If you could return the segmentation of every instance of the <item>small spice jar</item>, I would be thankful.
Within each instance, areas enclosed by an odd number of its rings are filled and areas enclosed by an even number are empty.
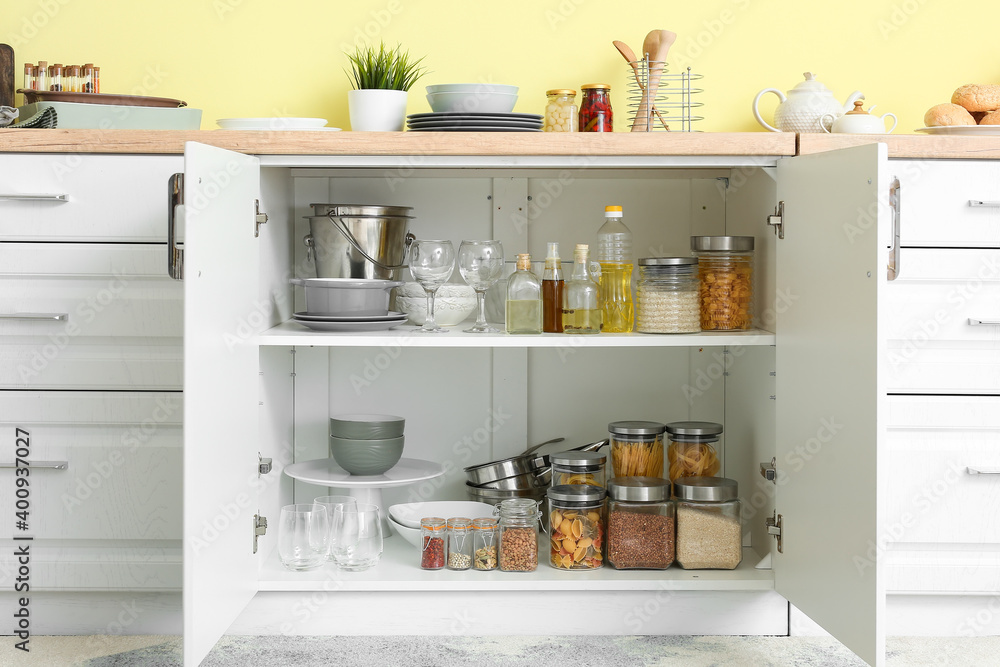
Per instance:
[[[606,454],[594,452],[569,451],[550,455],[549,459],[551,466],[551,486],[579,484],[604,487],[606,479]]]
[[[545,110],[543,131],[548,132],[578,132],[578,112],[576,104],[576,91],[569,89],[554,89],[546,92],[547,104]]]
[[[753,274],[754,236],[691,236],[691,248],[699,260],[699,290],[701,330],[746,330],[753,327]]]
[[[709,477],[719,475],[721,463],[714,443],[718,442],[723,432],[723,425],[711,422],[687,421],[666,424],[666,431],[669,442],[667,453],[668,463],[668,477],[673,480],[685,477]]]
[[[607,562],[616,569],[666,569],[673,563],[675,556],[675,508],[671,498],[671,482],[660,478],[640,477],[622,477],[608,480],[608,507]]]
[[[472,521],[473,555],[473,569],[483,571],[495,570],[497,566],[497,537],[496,533],[497,521],[493,518],[477,518]]]
[[[695,333],[701,331],[699,297],[698,258],[686,257],[665,257],[661,258],[640,258],[638,262],[640,276],[636,292],[636,331],[643,333]]]
[[[596,83],[580,86],[583,93],[579,114],[579,132],[613,132],[613,113],[610,101],[610,85]]]
[[[674,491],[676,499],[676,561],[683,569],[735,569],[742,560],[742,543],[741,504],[738,498],[738,486],[736,480],[717,477],[689,477],[674,481]]]
[[[540,515],[537,502],[529,498],[512,498],[501,501],[499,508],[499,551],[498,558],[500,571],[525,572],[537,570],[538,561],[538,535]]]
[[[553,568],[568,570],[593,570],[603,566],[603,557],[605,501],[606,492],[604,488],[585,485],[561,485],[551,487],[547,493],[549,516],[550,564]]]
[[[447,526],[445,519],[437,517],[426,517],[421,519],[421,555],[420,568],[430,570],[438,570],[445,567],[445,561]]]
[[[473,540],[472,535],[472,520],[457,517],[447,520],[448,534],[447,567],[451,570],[468,570],[472,565]]]
[[[663,433],[665,428],[662,423],[646,421],[620,421],[610,423],[608,427],[611,450],[613,473],[615,477],[637,476],[662,477],[663,471]]]

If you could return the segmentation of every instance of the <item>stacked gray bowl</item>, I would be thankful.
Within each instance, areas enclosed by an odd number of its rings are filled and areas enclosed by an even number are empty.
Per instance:
[[[330,417],[330,453],[338,465],[353,475],[366,476],[381,475],[397,464],[401,457],[404,444],[404,418],[391,415],[369,414],[349,414]]]

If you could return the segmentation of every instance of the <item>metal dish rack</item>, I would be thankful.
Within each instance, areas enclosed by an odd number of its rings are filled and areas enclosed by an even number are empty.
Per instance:
[[[690,132],[695,131],[692,126],[694,122],[704,120],[703,116],[693,114],[693,110],[703,106],[702,102],[695,101],[693,97],[703,92],[703,88],[694,88],[691,83],[702,80],[703,75],[692,73],[690,66],[679,74],[668,74],[666,63],[644,59],[629,64],[628,103],[631,121],[630,129],[636,126],[638,115],[643,108],[643,91],[647,89],[651,73],[655,76],[658,71],[662,71],[655,97],[646,110],[646,124],[640,117],[637,131],[679,131]]]

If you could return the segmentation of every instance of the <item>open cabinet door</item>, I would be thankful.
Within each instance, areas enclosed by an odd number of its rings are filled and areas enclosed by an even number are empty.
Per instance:
[[[784,202],[783,240],[777,241],[776,378],[777,484],[775,506],[781,518],[781,553],[773,546],[775,589],[869,664],[884,664],[884,585],[879,566],[880,507],[879,490],[886,488],[879,443],[884,440],[884,394],[878,374],[881,353],[878,300],[886,282],[886,254],[883,243],[891,225],[887,152],[884,143],[780,160],[777,170],[778,199]]]
[[[255,232],[255,204],[260,188],[259,162],[256,158],[196,143],[185,144],[184,213],[185,234],[184,261],[184,468],[183,590],[184,664],[192,667],[200,663],[258,590],[258,564],[253,552],[253,518],[258,506],[256,489],[258,405],[258,349],[256,343],[259,250]]]

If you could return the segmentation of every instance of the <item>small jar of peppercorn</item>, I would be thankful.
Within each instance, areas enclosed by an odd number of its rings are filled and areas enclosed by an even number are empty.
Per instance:
[[[421,555],[420,568],[428,570],[439,570],[445,567],[445,540],[447,533],[447,524],[445,519],[437,517],[427,517],[421,519]]]
[[[613,113],[610,101],[610,86],[606,84],[595,83],[581,86],[583,97],[579,113],[579,132],[613,132]]]

